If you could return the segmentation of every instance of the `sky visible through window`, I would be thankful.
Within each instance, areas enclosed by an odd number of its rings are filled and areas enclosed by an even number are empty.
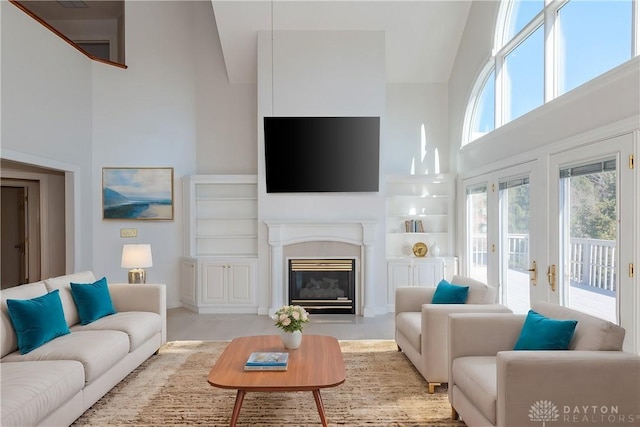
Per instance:
[[[632,40],[633,0],[570,0],[558,9],[555,29],[557,92],[555,96],[559,96],[621,64],[632,58]],[[510,52],[502,52],[505,56],[504,103],[504,123],[514,119],[541,105],[544,101],[544,30],[542,25]],[[495,82],[493,70],[478,97],[471,123],[472,140],[494,129]],[[544,0],[514,0],[510,12],[506,18],[503,42],[508,42],[541,12],[544,6]]]

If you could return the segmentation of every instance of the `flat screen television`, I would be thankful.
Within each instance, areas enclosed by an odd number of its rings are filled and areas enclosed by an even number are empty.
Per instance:
[[[264,117],[264,124],[266,188],[267,193],[332,192],[379,192],[379,161],[380,117]]]

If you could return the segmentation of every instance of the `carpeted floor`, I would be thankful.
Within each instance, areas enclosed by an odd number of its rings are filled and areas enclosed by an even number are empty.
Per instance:
[[[214,388],[207,383],[207,374],[228,342],[220,341],[179,341],[169,343],[132,373],[80,417],[73,426],[135,425],[140,426],[193,425],[228,426],[237,391]],[[450,421],[451,409],[447,399],[446,389],[442,388],[432,395],[428,395],[426,382],[402,353],[398,352],[393,340],[340,341],[345,362],[347,378],[344,384],[321,391],[329,425],[360,426],[425,426],[460,427],[465,423]],[[238,426],[319,426],[320,420],[311,391],[290,393],[247,393],[238,420]]]

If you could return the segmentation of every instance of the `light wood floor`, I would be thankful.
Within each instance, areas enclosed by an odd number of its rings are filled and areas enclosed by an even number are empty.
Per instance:
[[[230,340],[238,336],[277,334],[281,331],[274,326],[273,320],[269,316],[249,314],[198,314],[183,308],[168,309],[167,320],[167,341],[186,340]],[[327,335],[346,340],[371,339],[394,339],[394,325],[393,312],[373,317],[366,317],[340,314],[336,315],[318,314],[310,316],[311,321],[305,327],[303,332],[307,334]]]

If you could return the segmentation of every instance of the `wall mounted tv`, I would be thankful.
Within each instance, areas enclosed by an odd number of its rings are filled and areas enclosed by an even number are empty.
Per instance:
[[[377,192],[379,188],[379,155],[380,117],[264,117],[266,185],[267,193],[332,192]]]

